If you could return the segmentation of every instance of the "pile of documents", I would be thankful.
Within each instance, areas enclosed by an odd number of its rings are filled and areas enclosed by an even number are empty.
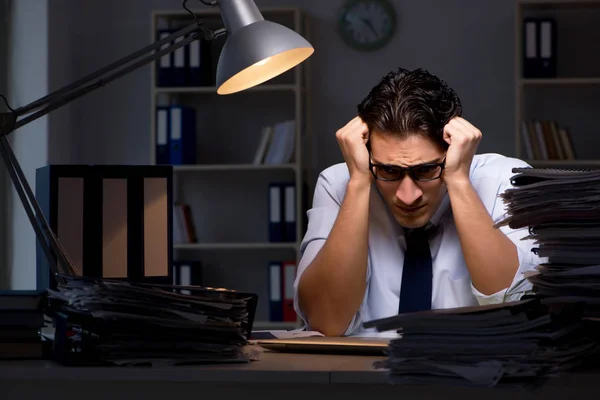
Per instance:
[[[535,240],[534,250],[544,262],[523,279],[532,283],[533,289],[518,301],[491,305],[428,311],[398,315],[364,323],[365,328],[373,327],[382,332],[396,330],[401,337],[390,342],[388,358],[375,366],[389,369],[391,382],[400,383],[445,383],[470,386],[535,386],[564,371],[585,367],[599,357],[600,345],[600,171],[584,171],[528,168],[514,168],[513,187],[501,195],[506,205],[507,215],[495,228],[507,225],[512,228],[529,227],[530,235],[526,238]]]
[[[54,290],[49,290],[50,306],[56,325],[55,342],[55,356],[59,361],[70,364],[155,365],[172,365],[198,363],[249,362],[254,355],[248,353],[247,343],[252,327],[256,305],[256,295],[228,290],[190,286],[180,286],[145,284],[135,284],[123,281],[66,276],[61,276],[64,281]]]
[[[597,343],[587,335],[584,322],[569,310],[564,309],[557,314],[550,314],[546,305],[535,297],[520,301],[493,305],[434,310],[404,314],[364,323],[365,327],[374,327],[379,331],[397,330],[401,337],[390,341],[387,360],[375,363],[375,367],[389,369],[391,383],[421,384],[438,383],[453,385],[490,387],[498,385],[524,387],[535,387],[557,373],[580,364],[586,356],[598,351]]]
[[[44,308],[46,304],[46,294],[42,291],[14,290],[0,291],[0,359],[38,358],[42,358],[44,354],[44,343],[39,332],[44,326]]]
[[[534,250],[543,260],[537,271],[528,277],[533,286],[534,293],[544,299],[544,303],[557,305],[575,303],[582,305],[586,317],[600,317],[600,170],[583,171],[567,170],[518,168],[513,170],[518,174],[513,177],[514,188],[507,190],[502,196],[507,206],[509,216],[497,226],[507,225],[512,228],[529,227],[530,235],[525,239],[535,239]]]

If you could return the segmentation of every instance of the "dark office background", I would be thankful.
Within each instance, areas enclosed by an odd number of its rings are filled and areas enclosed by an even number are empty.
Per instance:
[[[375,52],[360,52],[346,45],[335,28],[344,0],[255,0],[258,7],[297,7],[307,14],[310,22],[310,40],[316,50],[308,65],[310,76],[308,118],[312,145],[305,149],[311,160],[308,167],[313,178],[325,167],[343,160],[335,139],[335,132],[355,115],[356,106],[385,73],[399,67],[411,69],[422,67],[442,78],[458,92],[464,107],[464,117],[482,130],[484,136],[478,152],[494,152],[516,156],[515,97],[517,86],[515,37],[517,30],[515,17],[516,3],[512,0],[393,0],[398,22],[395,36],[387,46]],[[153,10],[180,9],[180,0],[3,0],[2,19],[9,19],[7,41],[1,42],[0,93],[8,93],[13,106],[24,105],[151,42],[151,14]],[[14,133],[12,139],[15,151],[31,183],[34,179],[35,168],[51,163],[149,164],[153,144],[149,139],[152,118],[150,68],[146,66]],[[32,250],[33,233],[12,189],[5,189],[1,204],[3,208],[1,284],[25,289],[33,284],[35,254]],[[577,139],[579,148],[587,149],[586,159],[599,158],[596,115],[599,86],[545,90],[531,101],[546,101],[582,118],[590,118],[584,138]],[[579,39],[568,43],[568,55],[578,55],[581,60],[559,58],[559,65],[577,63],[600,66],[598,46],[600,32],[592,21],[600,15],[596,12],[575,14],[568,22],[572,28],[578,26]],[[247,105],[260,113],[262,105],[257,101]],[[192,0],[190,4],[199,9],[207,7]]]

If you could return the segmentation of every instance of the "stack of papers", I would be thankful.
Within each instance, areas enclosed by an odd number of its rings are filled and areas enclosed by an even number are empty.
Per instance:
[[[421,384],[440,383],[453,385],[490,387],[500,385],[504,386],[535,387],[559,372],[579,365],[589,355],[599,351],[596,341],[588,337],[583,322],[575,318],[565,308],[557,315],[550,314],[546,305],[535,297],[520,301],[493,305],[434,310],[404,314],[363,323],[366,328],[374,327],[379,331],[397,330],[401,337],[390,341],[387,360],[375,362],[375,367],[389,369],[390,382],[402,384]]]
[[[512,179],[515,187],[506,191],[502,196],[506,204],[509,215],[505,220],[499,222],[497,226],[508,225],[512,227],[529,226],[530,235],[525,238],[535,240],[534,252],[545,260],[528,279],[532,284],[534,293],[548,304],[575,303],[582,305],[585,316],[600,317],[600,170],[585,171],[545,169],[519,168],[513,170],[516,174]]]
[[[130,365],[170,365],[199,363],[248,362],[253,358],[245,346],[250,334],[256,306],[257,295],[226,290],[189,286],[134,284],[123,281],[66,276],[61,276],[66,280],[54,290],[49,290],[50,305],[56,324],[55,349],[63,349],[56,357],[66,363]]]
[[[524,277],[523,282],[531,281],[533,289],[519,301],[488,306],[469,307],[404,314],[365,323],[366,328],[374,327],[379,331],[395,330],[402,336],[390,342],[388,359],[375,365],[389,370],[391,381],[401,383],[428,383],[437,382],[473,386],[515,385],[520,386],[536,386],[548,378],[566,370],[585,367],[588,361],[598,357],[600,336],[598,328],[600,324],[600,170],[588,171],[526,168],[515,168],[512,183],[514,187],[501,194],[507,209],[507,216],[496,224],[496,228],[507,225],[514,229],[528,227],[530,234],[524,239],[532,239],[536,242],[532,250],[540,256],[543,263]]]
[[[525,227],[535,227],[558,228],[561,232],[570,226],[576,228],[600,224],[600,170],[582,171],[574,170],[522,168],[513,168],[514,175],[511,180],[514,187],[507,190],[500,195],[507,207],[508,216],[497,224],[497,227],[507,225],[514,229]]]

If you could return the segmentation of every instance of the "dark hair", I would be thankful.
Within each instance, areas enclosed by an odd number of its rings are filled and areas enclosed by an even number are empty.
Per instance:
[[[396,71],[390,72],[372,89],[368,95],[358,106],[358,115],[367,125],[370,132],[376,130],[382,133],[404,138],[410,135],[417,134],[425,135],[431,139],[443,149],[447,149],[448,145],[443,139],[443,126],[454,117],[462,114],[461,102],[457,94],[442,80],[423,69],[418,69],[411,71],[400,68]]]

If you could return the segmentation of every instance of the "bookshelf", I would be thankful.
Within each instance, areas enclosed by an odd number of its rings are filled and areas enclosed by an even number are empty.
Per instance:
[[[600,0],[516,0],[515,23],[515,144],[516,156],[537,167],[578,168],[600,168],[600,132],[598,127],[600,120],[596,111],[600,105],[600,56],[594,45],[600,36],[600,27],[597,23],[600,17]],[[556,73],[550,76],[525,77],[524,72],[525,31],[524,22],[528,18],[550,18],[556,21]],[[542,130],[541,137],[537,137],[537,146],[545,145],[546,157],[543,150],[534,151],[532,141],[536,140],[536,130]],[[570,145],[572,152],[567,149]]]
[[[156,151],[157,125],[155,115],[156,107],[175,104],[193,107],[196,112],[196,160],[195,164],[173,165],[174,201],[189,204],[198,241],[191,243],[174,243],[174,260],[200,261],[202,271],[202,285],[220,287],[257,293],[259,298],[254,329],[288,329],[300,326],[300,321],[271,321],[269,317],[269,262],[291,260],[298,263],[300,242],[305,230],[306,201],[312,194],[305,181],[312,176],[310,154],[311,142],[307,109],[309,98],[309,59],[293,69],[269,81],[242,92],[225,96],[218,95],[215,85],[166,87],[157,85],[156,69],[151,67],[151,161],[156,164]],[[272,242],[269,237],[268,210],[268,184],[282,182],[295,183],[295,200],[296,240],[292,242]],[[294,146],[292,159],[288,162],[276,164],[253,163],[263,126],[294,119]],[[261,12],[265,19],[279,23],[298,32],[310,41],[309,22],[305,14],[297,8],[262,8]],[[157,30],[182,27],[191,23],[191,16],[184,10],[156,10],[152,12],[151,39],[156,40]],[[201,7],[193,10],[204,25],[210,28],[220,28],[224,25],[216,7]],[[210,41],[212,72],[214,78],[219,51],[226,37]]]

